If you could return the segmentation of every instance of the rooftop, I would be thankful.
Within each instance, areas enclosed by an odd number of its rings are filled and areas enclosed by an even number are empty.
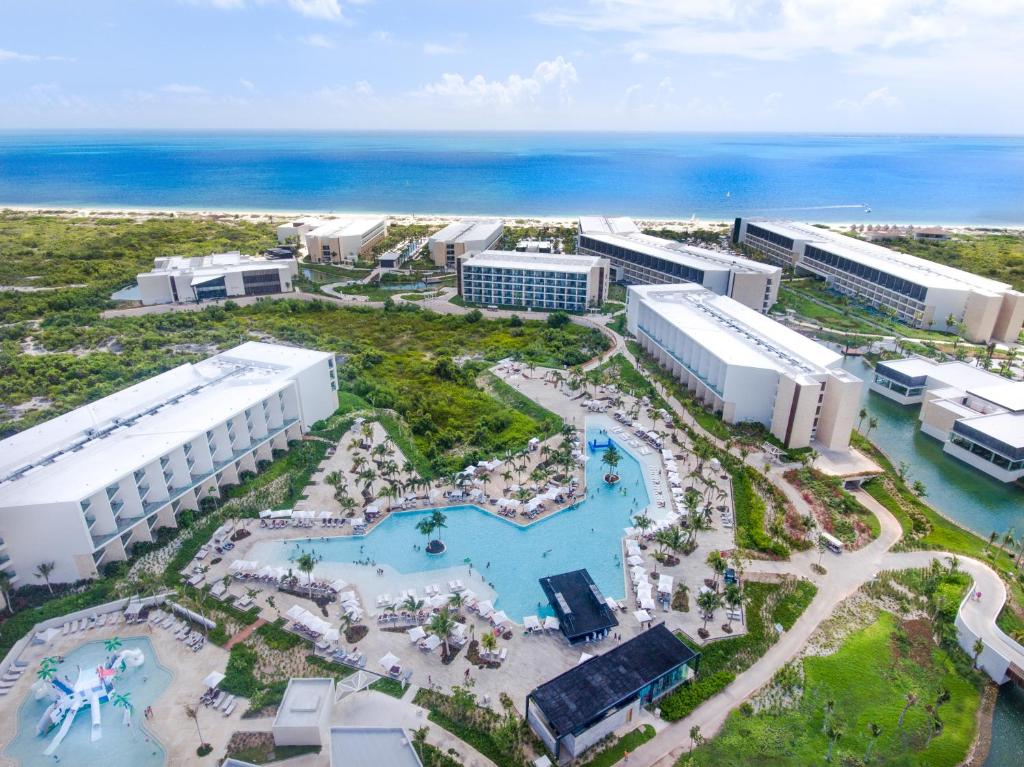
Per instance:
[[[954,431],[970,434],[972,430],[994,439],[1015,450],[1024,450],[1024,413],[1012,413],[1008,412],[982,416],[954,422]]]
[[[579,228],[582,235],[635,251],[706,271],[710,270],[741,271],[763,273],[777,273],[781,271],[779,267],[721,251],[714,250],[645,234],[629,218],[609,218],[586,216],[580,218]]]
[[[550,603],[556,612],[563,632],[570,640],[614,627],[619,623],[602,594],[585,568],[561,574],[541,578],[539,582]]]
[[[154,259],[154,268],[147,274],[172,274],[178,272],[187,272],[198,275],[218,275],[230,271],[244,271],[274,268],[286,268],[289,264],[283,263],[281,259],[271,259],[261,256],[245,255],[236,251],[196,257],[173,256]]]
[[[597,257],[572,255],[533,253],[510,251],[485,250],[463,261],[463,266],[514,268],[586,273],[601,263],[602,259]]]
[[[358,217],[332,220],[321,223],[309,232],[307,236],[316,237],[362,236],[384,223],[386,219],[382,217]]]
[[[291,678],[288,684],[274,721],[274,727],[315,727],[319,725],[326,710],[330,709],[333,703],[334,680],[330,678]]]
[[[877,366],[882,372],[889,371],[900,373],[911,378],[925,378],[933,373],[938,366],[934,361],[917,356],[900,359],[878,361]]]
[[[334,727],[330,729],[331,763],[332,767],[401,767],[421,767],[421,763],[406,732],[400,728],[350,727]]]
[[[296,372],[332,356],[327,353],[266,343],[249,342],[200,362],[177,367],[0,441],[0,487],[5,505],[76,501],[105,487],[108,483],[151,461],[264,398],[286,387]]]
[[[968,393],[992,403],[1009,411],[1015,413],[1024,411],[1024,381],[1012,382],[1005,380],[1001,383],[973,388],[968,391]]]
[[[841,355],[762,314],[726,296],[720,296],[695,284],[670,285],[630,286],[629,297],[643,301],[669,323],[700,339],[703,345],[726,363],[808,374],[835,373],[842,359]]]
[[[456,242],[488,239],[494,235],[496,231],[503,227],[503,221],[499,219],[486,219],[480,220],[464,219],[449,224],[439,231],[429,237],[430,241]]]
[[[672,634],[664,624],[659,624],[604,654],[595,657],[548,681],[534,690],[530,695],[559,737],[585,726],[608,709],[635,694],[647,685],[695,657],[696,653]]]
[[[749,219],[749,223],[793,239],[810,243],[816,246],[925,287],[962,290],[966,288],[981,292],[1002,293],[1010,289],[1010,285],[918,257],[896,251],[886,247],[854,238],[835,231],[792,221]]]

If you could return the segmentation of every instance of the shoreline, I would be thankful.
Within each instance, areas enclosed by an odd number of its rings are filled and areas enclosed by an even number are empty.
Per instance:
[[[76,205],[10,204],[0,202],[0,211],[76,217],[158,217],[173,216],[196,217],[231,217],[255,219],[278,219],[282,221],[306,216],[332,218],[367,216],[383,216],[399,223],[440,224],[463,218],[479,219],[500,218],[513,225],[520,220],[526,225],[576,226],[580,214],[566,215],[542,215],[518,213],[471,214],[452,212],[393,212],[385,211],[252,208],[197,208],[166,206]],[[1024,233],[1024,221],[999,223],[964,223],[925,221],[822,221],[802,216],[791,219],[823,224],[831,228],[848,229],[853,225],[941,226],[956,231],[972,232],[1013,231]],[[732,227],[733,218],[688,218],[649,216],[629,216],[641,224],[695,228]]]

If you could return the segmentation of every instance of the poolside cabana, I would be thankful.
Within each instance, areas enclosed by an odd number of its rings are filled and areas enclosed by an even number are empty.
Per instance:
[[[418,643],[426,637],[426,633],[421,626],[416,626],[406,631],[410,639],[411,643]]]
[[[657,590],[660,596],[662,594],[667,595],[671,595],[673,587],[674,581],[673,577],[668,575],[663,574],[659,576]]]
[[[532,615],[523,617],[523,625],[525,630],[532,633],[533,632],[542,630],[538,616]]]
[[[545,631],[552,630],[556,631],[560,629],[560,621],[556,618],[552,616],[547,616],[544,621],[543,627]]]
[[[205,677],[202,683],[205,688],[210,689],[216,688],[221,683],[225,677],[225,674],[217,671],[213,671]]]
[[[652,621],[651,615],[644,609],[641,609],[633,612],[633,616],[638,622],[641,626]]]
[[[507,615],[504,611],[499,610],[493,614],[490,618],[493,625],[497,627],[511,622]]]

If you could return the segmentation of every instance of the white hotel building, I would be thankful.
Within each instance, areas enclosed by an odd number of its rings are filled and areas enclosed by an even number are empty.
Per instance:
[[[728,423],[759,422],[788,447],[805,447],[815,443],[827,450],[846,451],[860,405],[862,381],[841,368],[842,356],[728,297],[717,295],[696,285],[630,286],[627,297],[627,325],[644,349]]]
[[[373,245],[387,235],[387,219],[382,217],[361,217],[327,221],[308,231],[303,235],[309,259],[314,262],[341,264],[350,264],[367,257],[371,252]]]
[[[733,239],[764,255],[775,264],[824,278],[830,287],[867,304],[892,310],[899,320],[914,327],[941,330],[953,330],[946,322],[950,315],[963,324],[965,335],[970,341],[984,343],[995,341],[1015,343],[1024,323],[1024,293],[1013,290],[1010,285],[818,227],[789,221],[751,220],[736,218]]]
[[[610,259],[613,272],[611,280],[628,284],[664,284],[695,283],[717,294],[728,296],[758,312],[767,312],[776,301],[782,272],[779,267],[723,252],[644,234],[631,219],[623,217],[616,218],[585,216],[579,218],[578,253]]]
[[[1015,382],[962,362],[939,363],[923,357],[911,357],[878,362],[869,389],[903,405],[921,404],[919,418],[921,431],[943,442],[944,452],[1004,482],[1011,482],[1024,478],[1024,382]]]
[[[153,271],[137,275],[137,281],[142,302],[144,305],[196,302],[234,297],[267,295],[292,292],[297,270],[296,259],[269,259],[230,252],[198,257],[167,257],[155,259]]]
[[[464,219],[449,224],[428,238],[428,248],[433,262],[436,266],[454,269],[458,259],[473,253],[492,249],[502,237],[504,225],[501,219]]]
[[[317,421],[330,416],[337,408],[337,376],[333,354],[269,344],[250,342],[200,362],[180,366],[15,435],[0,442],[0,529],[2,566],[18,586],[33,582],[32,573],[41,562],[55,562],[54,583],[94,577],[102,565],[125,558],[134,543],[153,540],[155,529],[176,526],[179,511],[198,508],[201,498],[216,494],[221,486],[239,482],[239,472],[256,470],[258,461],[271,459],[273,449],[283,449]]]
[[[466,303],[493,306],[581,312],[593,307],[599,307],[607,298],[610,269],[608,259],[584,256],[526,253],[507,251],[486,251],[457,260],[457,281],[458,293]]]

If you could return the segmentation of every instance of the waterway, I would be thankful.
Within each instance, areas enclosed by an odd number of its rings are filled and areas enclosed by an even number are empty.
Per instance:
[[[897,467],[902,460],[909,466],[908,477],[911,481],[920,480],[925,486],[929,504],[949,518],[985,537],[993,530],[1001,534],[1012,528],[1019,534],[1024,534],[1024,492],[1019,485],[1002,483],[972,467],[945,454],[939,441],[922,433],[918,427],[919,406],[902,406],[868,389],[867,382],[874,376],[871,367],[860,357],[846,357],[842,366],[864,380],[863,402],[871,417],[877,418],[877,425],[869,434],[871,441],[878,445]]]

